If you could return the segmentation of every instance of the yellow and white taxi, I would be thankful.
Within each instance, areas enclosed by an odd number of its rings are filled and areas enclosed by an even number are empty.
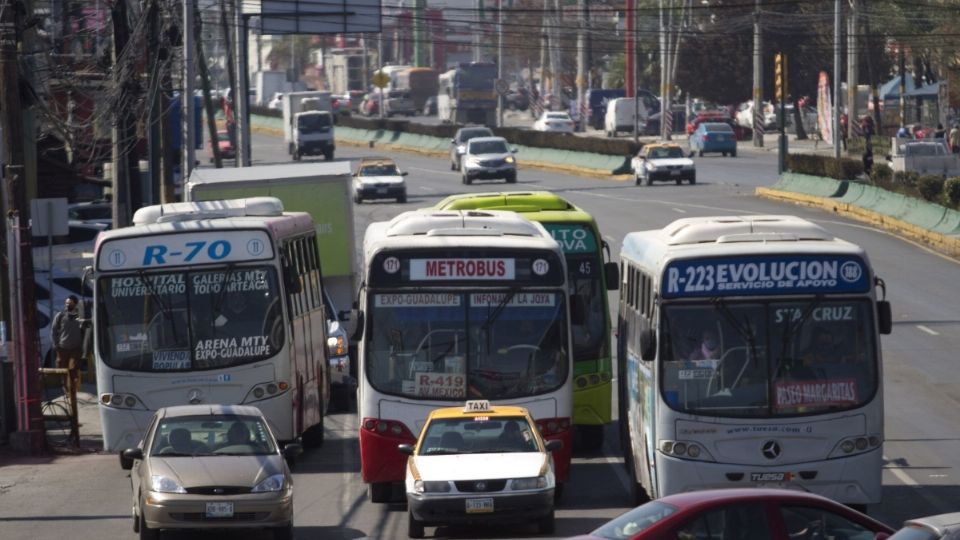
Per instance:
[[[408,507],[408,533],[411,538],[423,538],[425,526],[491,521],[535,521],[541,534],[552,534],[554,527],[554,494],[556,482],[551,451],[561,448],[561,441],[544,441],[528,411],[522,407],[508,406],[492,406],[486,401],[467,401],[465,407],[440,408],[431,412],[415,445],[399,445],[399,450],[408,455],[405,484]]]

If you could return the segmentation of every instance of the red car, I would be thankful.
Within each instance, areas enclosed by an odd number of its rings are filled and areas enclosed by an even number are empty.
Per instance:
[[[706,122],[721,122],[728,123],[732,126],[734,125],[730,116],[724,112],[716,111],[706,111],[696,114],[688,123],[686,127],[686,132],[688,136],[694,132],[701,123]]]
[[[848,507],[821,496],[794,490],[742,488],[736,489],[708,490],[671,495],[642,505],[608,522],[588,535],[573,537],[578,540],[684,540],[691,539],[780,540],[820,538],[864,538],[884,540],[894,533],[893,529]]]

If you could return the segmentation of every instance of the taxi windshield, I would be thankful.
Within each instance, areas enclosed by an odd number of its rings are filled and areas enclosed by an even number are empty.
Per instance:
[[[487,453],[506,453],[539,452],[540,448],[535,433],[535,428],[525,416],[485,416],[481,415],[466,415],[462,417],[437,419],[429,422],[421,439],[417,455],[433,455]]]

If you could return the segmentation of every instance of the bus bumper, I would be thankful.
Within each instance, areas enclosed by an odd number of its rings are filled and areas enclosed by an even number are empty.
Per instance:
[[[758,487],[793,489],[814,493],[837,501],[843,504],[878,504],[881,498],[882,445],[876,449],[849,457],[807,463],[769,466],[759,466],[724,464],[679,459],[656,451],[659,468],[657,472],[658,498],[675,493],[719,488]],[[768,478],[775,477],[781,473],[791,473],[789,481],[776,482],[755,481],[750,478],[758,474],[768,473]]]
[[[575,377],[573,397],[574,412],[572,421],[576,425],[604,425],[612,421],[612,408],[611,401],[612,383],[608,382],[593,386],[578,388],[578,384],[581,379],[589,380],[589,375]]]
[[[400,444],[417,444],[414,438],[385,435],[361,428],[359,432],[361,460],[361,472],[362,480],[366,483],[397,482],[403,482],[405,478],[406,455],[400,453],[396,447]]]
[[[118,452],[138,445],[155,411],[150,410],[118,408],[107,406],[101,403],[99,407],[104,451]]]

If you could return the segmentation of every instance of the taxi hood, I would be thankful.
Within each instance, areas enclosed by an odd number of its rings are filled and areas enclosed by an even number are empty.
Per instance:
[[[527,452],[498,453],[416,456],[412,457],[423,481],[453,481],[487,479],[503,479],[535,477],[539,475],[546,455],[539,452]]]

